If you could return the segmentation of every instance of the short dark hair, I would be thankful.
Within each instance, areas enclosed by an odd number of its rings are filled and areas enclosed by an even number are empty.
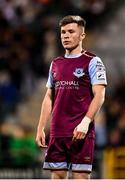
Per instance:
[[[80,16],[76,15],[77,16],[73,15],[70,15],[66,16],[60,20],[59,25],[59,27],[61,27],[71,23],[75,23],[79,25],[80,26],[84,27],[84,29],[86,25],[86,21]]]

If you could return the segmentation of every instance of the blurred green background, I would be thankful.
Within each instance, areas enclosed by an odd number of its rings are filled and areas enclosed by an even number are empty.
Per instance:
[[[92,178],[110,178],[114,179],[125,178],[125,42],[125,0],[36,0],[0,0],[0,178],[50,178],[50,173],[42,170],[42,164],[45,151],[38,148],[35,141],[36,130],[39,118],[41,105],[45,92],[45,86],[47,79],[50,62],[55,57],[64,52],[60,42],[58,23],[61,18],[66,15],[81,15],[87,22],[86,32],[87,34],[85,41],[83,43],[84,48],[96,54],[101,58],[105,65],[107,70],[108,85],[106,93],[106,101],[96,120],[96,145],[95,156],[93,166]],[[49,122],[46,131],[48,142],[49,130]]]

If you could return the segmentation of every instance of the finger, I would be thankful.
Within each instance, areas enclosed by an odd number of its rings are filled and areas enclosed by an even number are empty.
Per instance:
[[[40,148],[44,148],[49,147],[45,144],[44,144],[40,141],[38,141],[37,143]]]
[[[85,133],[81,133],[79,136],[79,139],[84,139],[85,137]]]
[[[80,139],[82,134],[82,132],[77,132],[76,139]]]
[[[73,132],[73,135],[75,135],[77,131],[76,127]]]
[[[43,147],[47,147],[46,142],[45,144],[45,139],[46,138],[42,137],[42,141],[41,146]]]
[[[78,139],[84,139],[86,134],[82,132],[78,131],[77,131],[75,135],[75,139],[77,140]]]
[[[41,147],[42,145],[41,140],[36,140],[38,146]]]
[[[76,139],[77,130],[75,129],[74,128],[73,135],[72,141],[75,141]]]
[[[86,135],[84,132],[81,137],[81,139],[84,139]]]
[[[76,141],[76,139],[73,135],[72,141]]]
[[[38,138],[37,137],[36,142],[39,147],[47,147],[47,145],[45,145],[45,140],[43,139],[42,141],[42,138]]]
[[[49,146],[45,145],[41,145],[40,148],[47,148]]]
[[[80,133],[76,131],[74,134],[73,139],[75,142],[78,138],[79,134]]]

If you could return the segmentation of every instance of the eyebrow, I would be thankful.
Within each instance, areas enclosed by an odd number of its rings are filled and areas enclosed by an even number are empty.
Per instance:
[[[61,32],[70,31],[76,31],[73,29],[68,29],[66,30],[62,29]]]

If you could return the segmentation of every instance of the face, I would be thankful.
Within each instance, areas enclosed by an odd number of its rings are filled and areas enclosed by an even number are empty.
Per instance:
[[[81,41],[82,43],[82,41],[85,37],[84,28],[81,28],[83,27],[77,25],[77,23],[72,23],[68,24],[64,26],[61,27],[61,41],[64,48],[64,49],[68,50],[72,50],[76,48],[82,44]]]

